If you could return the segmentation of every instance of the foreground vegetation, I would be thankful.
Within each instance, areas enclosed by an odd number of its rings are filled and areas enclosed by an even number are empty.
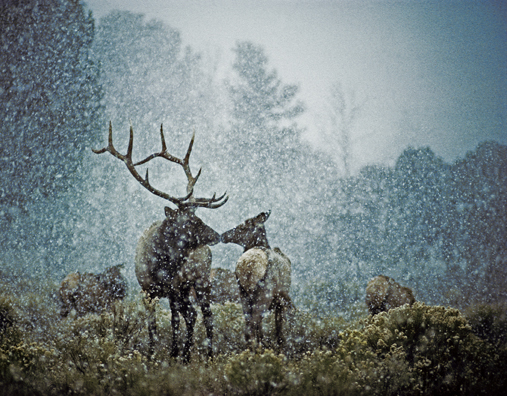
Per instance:
[[[507,367],[507,318],[505,305],[479,305],[464,313],[454,309],[417,303],[412,307],[403,307],[370,318],[364,309],[349,321],[334,317],[316,317],[306,312],[294,311],[288,319],[286,346],[282,353],[275,353],[273,340],[269,338],[273,328],[273,317],[266,319],[267,348],[251,351],[246,348],[243,338],[243,320],[240,306],[235,304],[215,305],[213,309],[215,326],[215,358],[213,362],[205,362],[205,337],[202,323],[197,323],[196,340],[190,365],[184,365],[168,356],[169,349],[161,347],[152,360],[147,359],[147,333],[145,323],[146,315],[141,296],[134,293],[110,312],[78,318],[60,319],[56,284],[6,276],[0,273],[0,386],[3,395],[16,394],[173,395],[273,395],[450,395],[503,394],[507,381],[504,374]],[[157,309],[160,346],[170,346],[170,314],[165,302],[159,302]]]

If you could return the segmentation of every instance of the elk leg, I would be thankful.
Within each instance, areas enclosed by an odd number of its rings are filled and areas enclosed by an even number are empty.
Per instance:
[[[177,301],[176,295],[175,297],[174,295],[170,297],[171,320],[172,332],[172,344],[171,357],[177,357],[179,352],[178,340],[179,330],[180,316],[179,318],[180,305]]]
[[[193,338],[194,328],[196,320],[196,311],[192,305],[186,297],[181,304],[181,311],[186,323],[187,331],[187,336],[186,341],[183,348],[183,359],[186,364],[190,361],[190,350],[193,344]]]
[[[256,346],[261,346],[263,337],[262,326],[262,310],[258,307],[254,307],[254,305],[250,300],[244,304],[245,328],[245,338],[247,345],[251,346],[254,350]]]
[[[283,322],[284,310],[283,304],[278,301],[277,301],[275,305],[274,314],[275,312],[275,335],[276,341],[278,345],[280,352],[284,341],[282,333]]]
[[[149,346],[149,353],[150,359],[154,354],[154,338],[156,335],[157,330],[156,327],[156,322],[155,303],[150,297],[146,297],[143,301],[145,306],[148,313],[148,324]]]
[[[263,340],[262,319],[262,311],[261,311],[258,306],[252,313],[252,319],[251,323],[253,334],[253,336],[258,346],[263,346]]]
[[[245,321],[245,339],[246,343],[248,346],[252,346],[253,341],[254,337],[254,331],[252,317],[251,313],[245,313],[244,311]]]
[[[210,297],[211,291],[209,286],[200,287],[196,285],[196,292],[197,300],[202,312],[204,325],[205,326],[208,342],[208,358],[212,360],[213,354],[213,321],[212,312],[210,306]]]
[[[245,321],[245,340],[247,345],[251,346],[255,334],[253,326],[253,320],[252,316],[253,312],[253,303],[251,298],[244,288],[238,283],[240,294],[241,300]]]
[[[274,301],[275,305],[275,335],[280,351],[286,341],[283,335],[283,323],[286,319],[286,314],[293,306],[290,296],[284,292],[280,292]]]

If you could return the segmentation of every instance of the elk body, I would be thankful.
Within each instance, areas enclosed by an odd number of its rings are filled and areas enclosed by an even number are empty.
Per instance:
[[[275,338],[280,348],[283,343],[283,323],[285,312],[292,304],[289,296],[291,283],[291,261],[277,248],[271,249],[267,239],[264,223],[268,218],[270,213],[264,212],[253,218],[247,220],[242,224],[222,234],[221,238],[223,243],[234,243],[244,247],[244,252],[238,260],[235,271],[240,292],[241,302],[246,323],[245,334],[246,342],[251,345],[262,344],[263,335],[262,328],[262,317],[269,310],[273,310],[275,315]]]
[[[406,304],[412,305],[415,301],[412,290],[407,287],[403,287],[393,279],[383,275],[379,275],[368,282],[366,289],[366,297],[365,301],[371,314],[375,315],[381,312],[388,311],[389,309],[399,307]]]
[[[112,129],[110,124],[108,146],[101,150],[93,150],[99,154],[107,151],[124,162],[130,172],[139,183],[152,193],[169,201],[176,205],[177,209],[165,207],[165,220],[156,222],[143,233],[138,242],[135,260],[135,269],[137,280],[146,296],[147,306],[150,312],[148,327],[150,343],[150,354],[153,355],[156,330],[156,321],[154,304],[150,303],[154,298],[168,298],[171,310],[171,321],[173,334],[171,356],[175,357],[179,355],[178,338],[181,313],[185,321],[187,332],[182,354],[184,361],[188,362],[190,358],[190,350],[193,344],[194,327],[197,315],[190,299],[190,291],[194,287],[201,308],[208,341],[208,357],[212,357],[213,322],[210,306],[210,286],[209,275],[211,267],[211,252],[208,246],[220,242],[220,235],[195,215],[195,210],[200,207],[214,209],[226,203],[228,198],[225,194],[218,198],[194,198],[193,189],[201,171],[194,177],[189,166],[189,160],[194,140],[193,135],[184,159],[180,159],[168,153],[162,128],[161,132],[162,150],[135,164],[132,160],[133,131],[131,126],[129,143],[127,154],[123,155],[116,151],[112,142]],[[147,172],[144,178],[137,172],[136,167],[157,157],[162,158],[182,166],[187,178],[187,197],[176,198],[155,188],[150,184]]]
[[[62,282],[59,290],[59,294],[62,305],[61,312],[61,317],[67,317],[73,310],[78,317],[83,316],[88,313],[100,313],[105,309],[109,309],[115,301],[123,299],[127,293],[127,284],[125,278],[121,275],[120,268],[124,265],[118,265],[106,269],[103,273],[98,274],[74,272],[66,276]]]
[[[187,335],[183,351],[184,360],[188,361],[193,339],[194,327],[197,315],[189,297],[193,287],[195,291],[197,302],[201,309],[208,342],[208,357],[212,356],[213,323],[210,305],[211,284],[209,278],[212,260],[211,251],[207,244],[215,244],[219,242],[220,235],[210,228],[194,215],[171,210],[166,208],[166,219],[155,223],[143,233],[137,245],[135,261],[135,271],[139,284],[149,300],[167,297],[171,308],[171,322],[173,333],[171,356],[175,357],[179,354],[178,337],[180,320],[179,313],[183,316],[187,330]],[[153,353],[154,335],[156,331],[155,313],[153,304],[147,304],[150,310],[149,332],[151,353]],[[183,219],[184,225],[178,222]],[[179,227],[174,227],[175,222]]]

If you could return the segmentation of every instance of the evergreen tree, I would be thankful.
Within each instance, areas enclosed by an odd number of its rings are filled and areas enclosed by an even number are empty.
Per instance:
[[[451,239],[454,250],[450,262],[463,270],[464,277],[461,281],[464,294],[468,300],[477,299],[487,302],[507,299],[507,272],[505,268],[507,257],[507,146],[492,141],[480,143],[475,150],[468,152],[464,158],[455,162],[451,167],[452,175],[452,199],[455,209],[454,221],[452,225]]]
[[[224,167],[227,171],[227,190],[230,196],[227,208],[232,217],[229,221],[234,224],[260,212],[272,209],[272,214],[266,225],[271,245],[280,247],[292,259],[294,284],[303,289],[311,279],[306,274],[316,271],[336,271],[337,257],[330,252],[333,248],[322,249],[322,226],[329,210],[333,210],[335,199],[333,195],[337,177],[336,165],[322,153],[317,152],[301,139],[303,131],[296,123],[296,119],[304,110],[303,104],[297,99],[298,87],[282,83],[275,70],[269,70],[268,60],[262,48],[249,42],[239,42],[234,49],[235,59],[233,64],[234,76],[228,85],[231,102],[230,127],[224,132],[223,157]]]
[[[18,210],[27,211],[33,202],[39,198],[54,200],[71,185],[75,183],[85,148],[95,139],[101,119],[99,72],[90,50],[94,34],[94,24],[91,15],[86,15],[81,2],[65,0],[22,0],[2,2],[0,6],[0,131],[1,135],[0,152],[0,203],[7,213]]]
[[[97,134],[102,123],[101,90],[99,83],[99,70],[90,49],[94,35],[94,24],[91,14],[86,14],[81,1],[61,0],[21,0],[2,2],[0,6],[0,135],[0,228],[4,262],[13,261],[18,268],[24,262],[30,265],[30,270],[37,268],[37,263],[44,262],[55,269],[75,243],[72,233],[75,213],[79,211],[75,200],[88,173],[84,161],[90,146],[97,142]]]
[[[297,86],[284,84],[278,79],[276,71],[267,71],[267,58],[262,48],[249,42],[239,42],[234,49],[236,55],[233,67],[236,78],[228,85],[232,107],[231,126],[227,134],[227,150],[226,157],[234,162],[228,164],[232,173],[231,187],[240,199],[260,209],[268,206],[280,204],[295,192],[298,178],[306,168],[301,139],[301,131],[292,120],[304,111],[302,103],[296,100]]]

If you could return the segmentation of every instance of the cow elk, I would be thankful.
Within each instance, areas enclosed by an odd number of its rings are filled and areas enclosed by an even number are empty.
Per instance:
[[[75,315],[79,317],[89,313],[101,313],[104,309],[108,309],[112,306],[114,302],[122,299],[126,296],[127,290],[127,284],[125,279],[121,274],[120,270],[123,266],[123,264],[107,268],[103,273],[98,274],[74,272],[67,275],[62,282],[59,290],[59,294],[62,306],[61,311],[61,317],[67,317],[73,310]]]
[[[220,235],[195,215],[195,209],[200,208],[216,209],[225,204],[228,198],[225,194],[217,198],[215,194],[210,198],[196,198],[193,194],[194,186],[201,174],[201,170],[193,177],[189,164],[189,160],[195,136],[193,135],[184,158],[180,159],[170,154],[167,149],[162,127],[160,129],[162,148],[159,153],[155,153],[136,163],[132,161],[133,139],[133,128],[130,126],[130,137],[126,155],[122,155],[114,148],[112,140],[112,128],[110,123],[108,147],[93,151],[98,154],[108,152],[125,163],[132,176],[145,188],[155,195],[165,199],[177,206],[177,209],[165,207],[165,219],[154,223],[143,233],[138,242],[135,259],[135,270],[138,281],[146,297],[147,307],[150,313],[148,327],[150,343],[150,355],[154,354],[154,340],[156,333],[155,305],[151,302],[156,298],[168,298],[171,311],[171,322],[173,334],[171,356],[176,358],[179,354],[178,337],[180,320],[179,313],[184,317],[187,333],[182,352],[183,361],[188,362],[190,358],[190,350],[193,344],[193,334],[197,314],[189,298],[191,288],[195,289],[198,303],[201,309],[208,342],[208,357],[212,358],[213,323],[210,305],[210,286],[209,275],[211,267],[211,251],[208,246],[220,242]],[[144,179],[137,171],[136,166],[144,164],[157,157],[165,159],[182,167],[187,178],[187,195],[181,198],[177,198],[157,189],[150,184],[147,171]]]
[[[271,212],[263,212],[232,229],[222,234],[221,239],[223,243],[234,243],[243,247],[244,251],[236,265],[235,273],[239,287],[242,306],[246,322],[245,335],[246,342],[252,347],[256,344],[262,345],[263,336],[262,327],[262,317],[269,310],[274,310],[275,318],[275,337],[280,349],[284,342],[282,327],[286,309],[293,307],[289,296],[291,283],[291,261],[277,248],[271,249],[267,239],[264,224]]]
[[[403,287],[393,279],[383,275],[379,275],[368,282],[366,289],[366,297],[365,301],[371,314],[375,315],[381,312],[386,312],[390,309],[402,306],[406,304],[412,305],[415,301],[415,300],[412,290],[407,287]]]

